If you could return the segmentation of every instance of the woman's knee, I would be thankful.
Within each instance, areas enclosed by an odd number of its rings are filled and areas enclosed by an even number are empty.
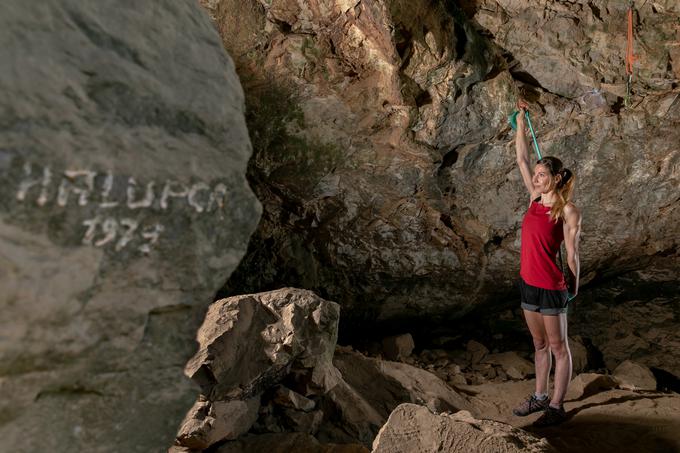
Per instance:
[[[556,359],[570,354],[569,348],[566,340],[562,340],[560,341],[554,341],[550,342],[550,348],[552,352]]]
[[[548,342],[545,338],[537,337],[532,337],[534,346],[536,352],[543,352],[547,350],[548,346]]]

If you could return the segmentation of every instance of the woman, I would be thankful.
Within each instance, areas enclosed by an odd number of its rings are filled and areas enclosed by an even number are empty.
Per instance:
[[[516,149],[517,162],[525,185],[530,194],[530,206],[523,219],[521,239],[520,278],[519,282],[523,312],[534,343],[536,382],[535,393],[513,410],[514,415],[523,416],[540,411],[545,411],[533,425],[544,426],[558,424],[566,419],[563,402],[572,372],[572,364],[567,335],[567,308],[569,300],[578,294],[579,274],[579,261],[578,246],[581,224],[581,213],[570,200],[574,185],[575,178],[571,171],[563,167],[561,161],[554,157],[543,157],[531,171],[526,132],[525,112],[528,106],[525,101],[518,101]],[[567,281],[556,263],[556,256],[563,239],[567,250],[568,276]],[[555,359],[554,389],[552,398],[548,397],[551,362],[551,352]]]

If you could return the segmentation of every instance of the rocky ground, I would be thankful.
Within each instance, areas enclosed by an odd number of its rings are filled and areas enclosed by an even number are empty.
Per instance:
[[[611,374],[588,373],[587,351],[577,338],[570,341],[575,371],[565,403],[569,420],[558,428],[534,428],[531,423],[540,416],[535,414],[525,418],[515,417],[511,409],[534,390],[533,365],[525,358],[527,354],[510,351],[491,353],[481,344],[471,340],[465,350],[425,350],[402,359],[434,373],[458,391],[468,396],[477,412],[477,417],[499,421],[528,431],[539,437],[544,437],[559,451],[571,452],[596,451],[675,451],[680,449],[680,437],[677,433],[680,426],[680,397],[677,392],[657,391],[659,381],[643,366],[639,366],[636,378],[624,377],[626,365],[632,362],[625,362]],[[637,386],[630,385],[631,378],[637,382]],[[646,375],[646,385],[641,376]]]
[[[540,416],[535,414],[525,418],[516,417],[512,413],[512,408],[534,390],[535,380],[529,375],[519,378],[503,378],[509,374],[507,367],[494,365],[487,366],[498,354],[491,354],[478,365],[463,366],[461,375],[476,384],[467,385],[454,383],[461,378],[449,377],[448,382],[458,390],[469,396],[478,412],[477,417],[499,421],[530,432],[539,437],[544,437],[559,452],[607,451],[632,452],[646,451],[657,452],[680,451],[680,397],[676,392],[656,392],[656,380],[647,382],[646,389],[621,389],[622,385],[608,375],[589,373],[575,374],[565,401],[565,407],[570,419],[561,426],[541,429],[533,427],[532,422]],[[453,366],[436,367],[435,362],[424,365],[426,369],[431,369],[438,375],[442,376]],[[505,352],[500,356],[511,357],[516,364],[523,363],[516,352]],[[577,352],[573,358],[576,365],[582,358]],[[443,365],[447,359],[441,357],[438,362]],[[475,352],[479,344],[472,343]],[[453,357],[461,357],[454,350]],[[485,369],[481,373],[474,369]]]
[[[618,364],[613,369],[592,367],[595,345],[575,335],[570,340],[575,372],[564,404],[569,418],[560,427],[538,428],[531,426],[539,413],[524,418],[514,416],[511,409],[535,389],[531,353],[487,346],[473,339],[444,348],[418,349],[410,333],[393,336],[355,348],[336,344],[339,315],[337,304],[323,300],[309,291],[287,288],[275,291],[224,299],[212,305],[198,335],[200,348],[185,370],[202,389],[194,408],[186,416],[171,451],[232,453],[268,450],[272,453],[298,451],[346,453],[371,451],[375,453],[424,451],[536,452],[641,451],[659,452],[680,451],[680,397],[673,373],[630,360],[608,357],[605,362]]]
[[[653,391],[637,391],[614,389],[601,391],[589,396],[572,396],[565,401],[565,409],[570,417],[568,421],[559,426],[540,429],[532,427],[531,423],[540,415],[535,414],[525,418],[514,417],[510,412],[513,405],[534,389],[534,379],[520,381],[470,386],[466,390],[475,392],[475,396],[478,400],[484,417],[503,422],[545,438],[559,452],[591,452],[600,451],[635,452],[669,452],[680,451],[680,396],[676,393],[665,393]]]

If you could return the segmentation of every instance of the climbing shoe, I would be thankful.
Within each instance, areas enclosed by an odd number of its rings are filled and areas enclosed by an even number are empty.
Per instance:
[[[533,413],[545,410],[549,405],[550,399],[551,398],[547,397],[541,400],[536,397],[535,394],[531,394],[528,398],[517,407],[513,409],[513,414],[517,416],[526,416]]]
[[[556,425],[566,421],[567,417],[565,410],[561,406],[559,409],[548,405],[544,412],[532,425],[540,427]]]

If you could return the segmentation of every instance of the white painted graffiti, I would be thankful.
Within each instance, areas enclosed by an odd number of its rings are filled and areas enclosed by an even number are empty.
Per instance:
[[[128,217],[122,218],[101,213],[112,208],[121,208],[133,211],[144,209],[155,209],[163,211],[181,207],[184,200],[189,208],[200,214],[223,210],[228,192],[227,186],[220,182],[211,187],[203,181],[187,185],[175,180],[167,180],[162,184],[158,184],[154,180],[141,185],[132,177],[128,177],[125,190],[114,191],[114,184],[124,178],[116,178],[110,171],[104,174],[82,169],[68,169],[57,175],[61,179],[56,183],[55,173],[48,167],[36,168],[30,163],[25,163],[23,179],[19,184],[15,199],[21,202],[28,202],[29,195],[35,196],[35,204],[40,207],[47,206],[51,200],[60,208],[66,207],[70,202],[82,207],[94,202],[101,211],[95,217],[81,222],[85,229],[82,239],[82,244],[97,247],[111,245],[116,252],[121,251],[138,237],[144,242],[136,248],[143,253],[149,253],[153,245],[157,243],[164,226],[159,223],[149,226],[140,225],[140,221]],[[113,198],[113,193],[126,194],[118,199]]]
[[[96,218],[86,220],[82,223],[87,229],[82,240],[82,244],[98,247],[102,247],[107,244],[115,241],[118,236],[119,238],[115,245],[114,250],[117,252],[121,250],[134,239],[135,235],[139,228],[139,222],[133,219],[125,218],[118,220],[114,218],[106,218],[94,217]],[[141,253],[150,253],[151,246],[155,244],[164,228],[161,224],[156,224],[152,227],[139,231],[142,238],[148,241],[137,248]],[[94,239],[100,229],[102,237],[97,240]]]
[[[132,210],[153,207],[156,200],[160,210],[168,210],[174,199],[178,204],[182,199],[198,213],[210,212],[223,209],[228,190],[225,184],[219,182],[212,188],[204,182],[199,181],[189,186],[174,180],[166,180],[162,186],[159,197],[156,189],[157,185],[155,181],[148,182],[143,189],[133,177],[128,177],[124,200],[110,200],[114,185],[114,175],[107,171],[99,188],[99,207],[104,209],[122,206]],[[65,170],[56,189],[56,203],[60,208],[68,205],[72,193],[78,206],[87,206],[96,190],[95,182],[99,173],[87,170]],[[43,167],[42,172],[34,170],[32,163],[25,163],[24,168],[24,179],[20,182],[16,197],[20,201],[26,201],[29,191],[40,189],[35,203],[39,206],[44,206],[50,201],[50,189],[55,193],[52,186],[53,173],[49,167]]]

